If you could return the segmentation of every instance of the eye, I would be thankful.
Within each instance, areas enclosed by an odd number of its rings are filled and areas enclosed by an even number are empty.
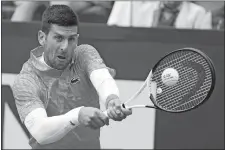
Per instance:
[[[75,37],[71,37],[67,40],[71,41],[75,41]]]
[[[61,42],[63,39],[63,37],[58,35],[56,37],[55,35],[55,40],[56,38],[57,42]]]
[[[77,40],[79,36],[79,34],[77,34],[74,36],[69,37],[68,41],[71,42],[73,42]]]

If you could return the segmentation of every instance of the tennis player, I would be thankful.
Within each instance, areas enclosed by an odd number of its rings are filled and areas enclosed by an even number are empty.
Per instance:
[[[119,98],[119,91],[112,74],[113,73],[104,63],[96,49],[89,45],[83,45],[77,46],[78,40],[78,28],[79,22],[76,14],[66,5],[54,5],[47,8],[43,14],[42,19],[42,25],[41,29],[38,33],[38,40],[41,45],[30,52],[30,58],[24,64],[13,85],[13,93],[18,112],[21,120],[25,125],[31,135],[29,143],[33,149],[100,149],[100,127],[110,124],[108,118],[100,109],[99,100],[103,101],[108,111],[108,116],[115,121],[120,121],[126,118],[133,111],[121,108],[121,102]]]

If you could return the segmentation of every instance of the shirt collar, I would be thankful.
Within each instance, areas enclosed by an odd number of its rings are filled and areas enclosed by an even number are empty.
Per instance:
[[[39,61],[45,65],[48,69],[52,69],[53,68],[49,66],[44,60],[44,53],[41,53],[43,54],[39,57],[38,58]]]
[[[31,49],[30,55],[30,59],[33,66],[37,69],[40,74],[49,76],[53,77],[58,78],[61,76],[64,71],[64,70],[59,70],[49,67],[46,63],[41,62],[38,58],[41,57],[44,51],[44,50],[43,46],[40,46],[36,48],[32,50]],[[65,69],[65,70],[67,69],[68,69],[70,65]],[[73,61],[72,62],[73,64]]]

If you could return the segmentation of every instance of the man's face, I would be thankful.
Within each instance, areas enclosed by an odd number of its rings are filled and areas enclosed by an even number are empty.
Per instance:
[[[60,70],[62,70],[66,68],[71,61],[74,55],[74,50],[77,46],[78,40],[78,33],[77,35],[78,27],[76,26],[70,26],[68,27],[55,25],[53,24],[50,29],[49,33],[45,36],[45,41],[43,45],[44,47],[44,58],[46,63],[53,68]]]

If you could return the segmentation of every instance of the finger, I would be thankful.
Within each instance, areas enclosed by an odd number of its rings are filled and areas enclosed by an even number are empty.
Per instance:
[[[95,119],[97,119],[103,123],[102,127],[103,126],[106,125],[104,124],[109,125],[109,119],[103,112],[99,110],[100,111],[96,112],[96,115],[99,117]]]
[[[132,114],[132,109],[127,109],[122,107],[122,109],[121,107],[122,111],[124,114],[125,115],[127,116]]]
[[[118,99],[118,101],[114,101],[114,105],[118,110],[121,106],[121,103]]]
[[[115,106],[113,109],[113,111],[115,115],[114,116],[114,120],[119,121],[123,120],[125,117],[125,116],[122,111],[121,108],[121,107],[116,108]]]
[[[105,125],[104,119],[103,121],[100,117],[95,117],[95,119],[94,117],[92,121],[98,126],[96,127],[101,127]]]
[[[106,125],[109,125],[109,118],[102,112],[100,112],[100,116],[98,116],[102,119],[100,120],[103,120]]]
[[[122,111],[121,112],[120,117],[121,119],[125,119],[127,115]]]
[[[93,121],[92,121],[88,124],[88,128],[89,127],[93,129],[98,129],[99,128],[97,124]]]
[[[117,118],[117,115],[114,109],[113,108],[109,108],[107,111],[110,118],[114,120]]]
[[[122,110],[121,106],[120,108],[115,110],[117,115],[117,117],[119,120],[127,118],[126,117],[126,116]]]
[[[92,118],[92,122],[93,121],[100,127],[104,126],[105,124],[105,120],[104,120],[106,117],[101,110],[96,110],[94,117]]]
[[[115,107],[116,109],[116,113],[120,119],[125,119],[126,118],[126,114],[124,113],[122,109],[124,108],[122,106],[120,102],[119,105]]]

